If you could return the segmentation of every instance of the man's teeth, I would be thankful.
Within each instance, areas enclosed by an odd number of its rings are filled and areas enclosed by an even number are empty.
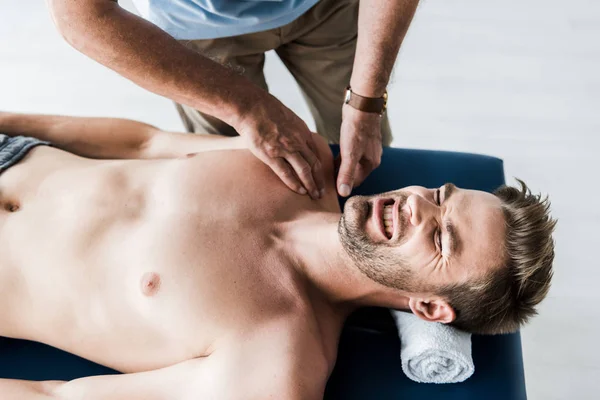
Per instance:
[[[383,216],[383,221],[385,230],[387,235],[392,236],[393,234],[393,210],[392,206],[388,205],[386,205],[385,207],[384,205]]]

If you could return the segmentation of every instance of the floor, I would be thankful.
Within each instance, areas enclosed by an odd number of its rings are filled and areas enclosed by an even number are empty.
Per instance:
[[[597,206],[600,190],[594,178],[600,169],[595,158],[600,148],[600,2],[593,0],[540,0],[489,2],[470,0],[425,0],[421,4],[401,51],[390,91],[389,111],[395,136],[394,147],[455,150],[489,154],[504,158],[507,176],[523,178],[534,190],[549,194],[559,223],[555,237],[557,245],[554,285],[537,318],[522,331],[528,394],[531,400],[597,399],[596,384],[600,374],[598,339],[600,335],[600,285],[600,263],[592,253],[599,240],[600,210]],[[171,102],[143,90],[71,49],[56,33],[44,3],[38,0],[0,0],[0,110],[124,117],[142,120],[167,129],[182,129]],[[272,92],[309,122],[310,116],[288,73],[274,55],[269,55],[266,70]]]

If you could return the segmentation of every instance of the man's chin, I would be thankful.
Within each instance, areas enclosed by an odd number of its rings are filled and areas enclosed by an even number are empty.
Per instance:
[[[370,203],[365,196],[352,196],[345,202],[343,213],[345,218],[347,222],[354,226],[363,226],[368,218],[372,208]]]

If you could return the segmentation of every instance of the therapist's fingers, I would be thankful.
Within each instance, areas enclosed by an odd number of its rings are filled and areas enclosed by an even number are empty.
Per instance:
[[[341,154],[341,161],[340,168],[338,173],[337,182],[337,189],[340,196],[346,197],[350,195],[354,185],[355,173],[359,158],[356,153],[350,152],[345,153],[347,154]]]
[[[288,154],[285,158],[294,171],[297,176],[308,191],[309,195],[314,199],[320,198],[320,193],[312,173],[319,172],[314,170],[315,166],[319,167],[316,156],[309,149],[302,152],[296,152]]]
[[[303,195],[307,194],[307,191],[288,162],[282,158],[267,158],[262,160],[270,167],[286,186],[287,186],[293,191],[299,194]]]
[[[317,152],[313,150],[312,152],[303,152],[302,155],[307,161],[311,165],[312,171],[312,176],[316,185],[316,187],[319,193],[319,197],[323,196],[325,189],[325,181],[323,168]]]
[[[303,153],[303,155],[312,166],[313,172],[313,177],[318,189],[321,196],[322,197],[325,191],[325,173],[322,167],[321,161],[319,157],[319,151],[317,147],[317,143],[313,138],[318,134],[313,132],[311,136],[311,140],[307,140],[307,144],[311,151],[310,153]],[[315,157],[311,157],[312,154]]]
[[[357,165],[355,170],[354,181],[354,187],[359,187],[363,182],[370,174],[376,167],[375,164],[368,162],[363,163],[361,160]]]
[[[249,138],[249,150],[262,161],[269,166],[288,187],[299,194],[309,194],[314,198],[320,198],[320,190],[324,184],[323,172],[317,154],[313,136],[305,123],[290,110],[282,105],[275,109],[267,107],[269,118],[259,118],[254,115],[239,133]]]

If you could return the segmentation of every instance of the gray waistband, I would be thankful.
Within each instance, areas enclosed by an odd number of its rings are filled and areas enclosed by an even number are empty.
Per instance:
[[[0,173],[11,167],[17,163],[34,147],[40,145],[49,145],[49,142],[42,141],[32,137],[22,136],[10,137],[0,133]]]

